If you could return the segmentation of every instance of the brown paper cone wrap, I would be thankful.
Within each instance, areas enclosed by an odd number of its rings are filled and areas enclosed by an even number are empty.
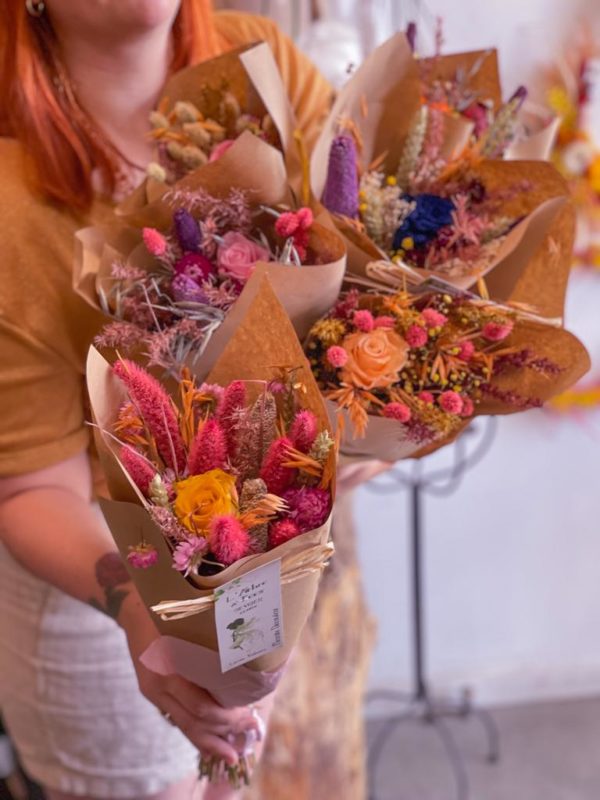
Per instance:
[[[224,88],[232,92],[238,101],[243,112],[261,118],[268,113],[272,119],[280,141],[290,183],[298,192],[301,185],[301,166],[294,135],[297,125],[279,70],[271,49],[267,43],[261,42],[241,47],[214,58],[181,70],[170,79],[164,88],[163,97],[169,112],[177,101],[191,102],[208,118],[214,118],[218,111],[218,104],[215,100]],[[230,148],[235,151],[238,142]]]
[[[163,601],[193,600],[211,596],[219,586],[240,575],[278,558],[282,559],[282,606],[284,626],[284,643],[282,647],[247,664],[255,671],[272,671],[282,665],[288,657],[313,607],[322,567],[329,555],[328,544],[331,518],[320,528],[304,534],[269,552],[240,560],[216,576],[196,578],[196,587],[173,569],[170,550],[161,532],[153,523],[143,505],[138,492],[127,477],[125,488],[123,482],[124,471],[116,457],[115,443],[103,435],[101,445],[108,486],[113,500],[102,502],[102,509],[121,554],[126,558],[130,547],[144,540],[155,547],[160,555],[157,564],[146,571],[127,568],[146,605],[152,607]],[[209,376],[210,382],[227,384],[234,380],[263,381],[271,377],[274,365],[299,366],[297,378],[305,384],[304,407],[312,410],[323,424],[328,427],[327,412],[294,330],[267,279],[263,280],[248,311]],[[124,387],[112,373],[107,362],[92,348],[88,358],[87,375],[90,398],[95,419],[101,431],[111,431],[120,405],[126,395]],[[166,622],[159,618],[155,620],[160,633],[218,650],[213,608],[186,618]],[[286,582],[286,572],[292,563],[312,553],[314,565],[297,579]]]

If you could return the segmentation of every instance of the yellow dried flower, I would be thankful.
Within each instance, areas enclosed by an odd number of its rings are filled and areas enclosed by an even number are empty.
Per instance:
[[[320,340],[324,346],[330,346],[338,343],[343,337],[346,331],[343,321],[335,319],[327,319],[316,322],[311,331],[311,335]]]

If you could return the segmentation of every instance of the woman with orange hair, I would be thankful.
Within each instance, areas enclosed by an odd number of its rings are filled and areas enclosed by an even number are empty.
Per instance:
[[[226,49],[263,38],[272,45],[300,125],[309,144],[329,99],[329,87],[309,62],[266,20],[241,14],[213,14],[206,0],[0,0],[0,230],[0,707],[27,771],[44,786],[50,798],[83,797],[97,798],[190,797],[196,780],[197,749],[233,762],[238,758],[227,737],[257,725],[250,709],[223,710],[207,693],[178,677],[160,677],[145,670],[137,658],[157,633],[117,554],[95,502],[102,479],[89,452],[83,371],[87,348],[104,321],[71,290],[73,235],[80,226],[109,219],[115,201],[139,183],[152,153],[146,133],[148,116],[170,72]],[[231,796],[227,787],[210,787],[205,796]]]

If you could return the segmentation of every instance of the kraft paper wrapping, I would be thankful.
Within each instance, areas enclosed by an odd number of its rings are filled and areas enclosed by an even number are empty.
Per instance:
[[[153,523],[144,507],[142,497],[129,479],[117,458],[115,440],[100,434],[101,455],[112,500],[100,503],[118,548],[124,557],[142,538],[158,550],[158,564],[147,570],[127,569],[147,606],[152,607],[163,601],[191,600],[209,596],[223,583],[275,559],[282,559],[282,607],[284,626],[284,644],[278,649],[249,663],[246,667],[257,672],[276,670],[285,663],[313,607],[320,577],[320,569],[315,569],[290,582],[285,581],[286,565],[302,557],[312,556],[323,563],[328,553],[331,517],[322,527],[304,534],[269,552],[242,559],[215,576],[195,578],[196,586],[173,569],[169,548],[161,532]],[[244,318],[208,377],[209,382],[225,385],[234,380],[263,381],[270,378],[276,365],[298,366],[297,379],[304,384],[303,405],[315,413],[324,426],[329,427],[326,409],[299,342],[284,309],[277,299],[266,277],[264,278]],[[88,356],[87,379],[93,415],[100,431],[110,431],[127,392],[101,355],[92,348]],[[190,617],[165,622],[157,616],[156,623],[161,634],[218,651],[213,609],[211,605],[208,610]],[[273,689],[272,677],[264,681],[263,696]]]
[[[118,258],[151,272],[156,269],[155,260],[147,253],[142,241],[142,225],[168,230],[172,220],[172,207],[164,198],[165,191],[192,190],[203,189],[213,196],[226,197],[233,186],[249,189],[252,205],[270,205],[282,199],[281,192],[286,190],[285,169],[281,155],[251,134],[244,134],[235,153],[232,148],[222,159],[188,176],[171,188],[155,187],[155,199],[140,206],[135,213],[124,218],[128,224],[83,229],[77,233],[73,279],[75,291],[94,307],[100,308],[99,297],[112,287],[111,271],[113,262]],[[304,338],[313,323],[331,308],[338,296],[345,271],[346,253],[342,238],[333,230],[315,221],[309,235],[309,246],[319,257],[321,263],[298,266],[273,262],[258,262],[254,273],[221,326],[213,334],[202,357],[194,361],[193,370],[207,374],[248,309],[260,286],[264,275],[268,277],[277,297],[282,303],[299,337]],[[251,166],[244,173],[244,163]]]
[[[163,96],[169,112],[177,101],[192,102],[206,117],[214,118],[218,110],[218,97],[224,88],[230,91],[237,99],[243,112],[261,118],[268,113],[273,121],[280,141],[290,183],[298,191],[301,184],[301,166],[294,135],[297,125],[287,93],[271,48],[266,42],[260,42],[241,47],[209,60],[182,70],[170,78],[163,91]],[[237,142],[231,147],[235,152]]]

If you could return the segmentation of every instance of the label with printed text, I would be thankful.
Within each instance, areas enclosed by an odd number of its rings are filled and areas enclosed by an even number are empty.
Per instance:
[[[283,644],[283,624],[281,606],[281,560],[276,560],[234,579],[215,590],[215,617],[221,666],[223,672],[233,669],[276,649]]]

